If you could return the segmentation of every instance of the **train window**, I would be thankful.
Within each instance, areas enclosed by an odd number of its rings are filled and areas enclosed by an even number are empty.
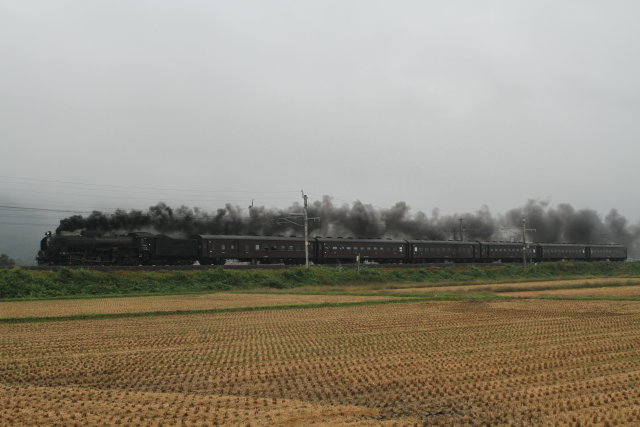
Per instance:
[[[230,247],[231,250],[234,250],[235,249],[235,245],[233,244],[231,244]]]
[[[226,245],[225,244],[221,244],[220,247],[220,249],[224,251],[226,249]]]
[[[289,251],[293,251],[294,250],[294,246],[292,245],[291,244],[288,248]]]
[[[337,250],[337,247],[335,246],[332,247],[333,250]]]
[[[399,246],[398,248],[399,252],[401,252],[402,254],[403,250],[403,246]]]
[[[257,251],[260,250],[260,244],[256,244],[255,246],[255,250]]]

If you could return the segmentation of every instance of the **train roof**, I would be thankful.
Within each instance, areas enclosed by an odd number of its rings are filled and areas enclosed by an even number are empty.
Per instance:
[[[357,243],[361,244],[366,243],[384,243],[403,244],[407,242],[404,240],[382,239],[365,239],[347,238],[343,238],[337,237],[339,238],[327,237],[316,237],[316,240],[323,242],[340,242]]]
[[[247,241],[251,240],[274,241],[280,241],[284,240],[295,241],[304,241],[303,237],[272,236],[258,236],[236,235],[205,235],[201,234],[191,236],[191,238],[201,239],[234,240],[242,240]],[[311,237],[309,240],[313,240]]]
[[[536,243],[536,244],[544,246],[549,246],[568,247],[584,247],[588,246],[587,244],[569,243],[551,243],[539,242],[541,243]]]
[[[443,244],[462,245],[477,244],[477,242],[473,241],[463,241],[435,240],[407,240],[408,243],[413,244]]]

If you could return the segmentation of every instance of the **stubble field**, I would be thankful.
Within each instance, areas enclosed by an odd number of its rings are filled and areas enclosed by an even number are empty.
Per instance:
[[[600,286],[604,289],[614,289],[620,284],[624,284],[625,287],[633,288],[633,285],[640,286],[640,278],[616,277],[608,277],[606,278],[574,279],[517,282],[512,282],[492,284],[456,285],[431,286],[415,287],[403,287],[385,290],[384,293],[395,294],[399,294],[411,292],[428,292],[451,293],[473,293],[484,292],[515,296],[519,294],[515,292],[525,292],[518,289],[526,288],[531,293],[525,296],[537,295],[542,292],[553,291],[553,288],[564,289],[575,287],[577,295],[583,295],[586,291],[586,289],[595,286]]]
[[[60,317],[93,314],[113,314],[186,311],[225,309],[249,307],[269,307],[293,305],[337,303],[347,303],[382,300],[389,300],[388,296],[346,295],[320,295],[264,293],[214,293],[206,294],[172,295],[117,298],[97,298],[31,301],[0,301],[0,321],[4,318],[49,317]]]
[[[273,425],[332,425],[350,423],[360,425],[469,425],[640,424],[640,301],[468,300],[260,311],[53,322],[0,324],[0,425]]]

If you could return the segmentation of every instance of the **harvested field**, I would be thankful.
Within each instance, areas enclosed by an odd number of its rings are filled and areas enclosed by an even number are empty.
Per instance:
[[[513,300],[413,303],[271,311],[263,311],[0,325],[0,419],[11,424],[113,424],[136,425],[180,424],[197,425],[232,424],[254,425],[355,423],[377,425],[383,423],[443,425],[462,424],[578,424],[640,424],[640,301],[577,301]]]
[[[295,295],[270,293],[262,294],[249,294],[215,293],[214,294],[180,295],[115,298],[102,298],[59,300],[19,301],[0,302],[0,318],[37,317],[50,317],[86,314],[123,313],[136,313],[145,312],[203,310],[209,309],[306,304],[358,302],[372,300],[389,299],[389,297],[371,296],[315,295]]]
[[[640,296],[640,285],[631,285],[629,286],[614,286],[590,288],[566,289],[555,289],[535,291],[510,292],[500,293],[498,295],[523,297],[547,295],[549,296],[592,297],[636,297]]]
[[[484,292],[495,292],[499,293],[505,289],[514,290],[519,288],[546,287],[556,286],[560,287],[569,286],[578,286],[581,284],[593,285],[598,284],[611,284],[623,282],[631,284],[636,283],[640,286],[640,278],[631,278],[625,277],[623,278],[605,278],[583,279],[559,280],[524,282],[501,283],[476,285],[446,286],[410,287],[405,288],[389,289],[384,291],[392,294],[397,293],[413,293],[422,292],[431,293],[435,292],[440,293],[461,293]],[[511,291],[508,295],[514,295]]]

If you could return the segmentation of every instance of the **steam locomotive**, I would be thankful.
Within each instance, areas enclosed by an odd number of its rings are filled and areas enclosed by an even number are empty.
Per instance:
[[[197,262],[202,265],[223,265],[230,260],[254,264],[303,264],[305,260],[305,240],[300,237],[249,236],[223,235],[194,235],[187,239],[182,239],[144,232],[135,232],[122,236],[107,237],[82,235],[78,236],[53,235],[48,231],[41,243],[37,257],[38,265],[190,265]],[[360,262],[417,264],[450,262],[479,263],[502,262],[521,262],[526,255],[527,260],[535,262],[569,260],[594,261],[623,261],[627,259],[627,247],[616,244],[576,244],[542,243],[490,242],[334,238],[328,237],[315,237],[308,240],[308,254],[310,262],[317,264],[335,264]]]

